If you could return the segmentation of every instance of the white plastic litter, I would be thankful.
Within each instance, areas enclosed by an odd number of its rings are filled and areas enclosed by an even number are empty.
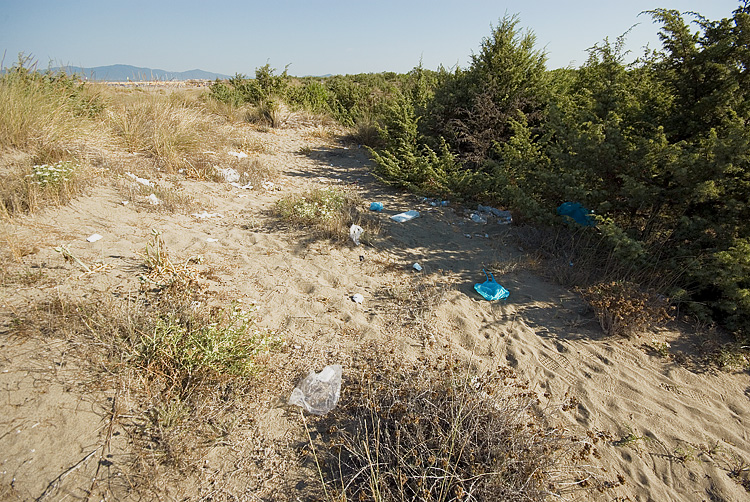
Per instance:
[[[233,156],[239,159],[246,158],[249,156],[247,154],[243,152],[238,152],[230,151],[229,150],[228,155]]]
[[[294,389],[287,404],[299,406],[311,413],[317,415],[325,415],[335,407],[339,399],[342,379],[342,367],[339,365],[328,365],[320,373],[310,372]]]
[[[266,190],[272,190],[275,188],[275,184],[273,182],[269,181],[263,181],[262,183],[262,187]]]
[[[397,222],[403,222],[411,220],[420,216],[419,212],[415,210],[411,210],[392,216],[391,219]]]
[[[363,228],[355,224],[350,226],[349,234],[356,247],[360,245],[359,237],[360,238],[364,231]]]
[[[414,263],[413,265],[413,269],[415,269],[417,271],[422,271],[423,269],[423,267],[418,263]]]
[[[356,294],[355,294],[351,297],[352,301],[353,301],[358,304],[362,304],[362,303],[364,299],[363,295],[362,295],[358,293]]]
[[[234,183],[239,182],[240,178],[239,172],[232,168],[216,168],[219,174],[223,177],[226,182],[230,183]]]
[[[192,216],[201,219],[216,217],[222,217],[224,216],[218,213],[209,213],[205,210],[201,213],[193,213]]]
[[[124,173],[129,177],[136,182],[141,184],[145,186],[153,186],[153,183],[147,179],[141,178],[129,172]]]
[[[160,201],[156,195],[152,193],[147,198],[148,202],[152,205],[156,205],[160,204]]]
[[[216,238],[206,238],[207,242],[211,243],[218,242],[218,239]]]
[[[95,242],[103,238],[103,236],[95,233],[88,237],[86,240],[91,243]]]
[[[249,184],[249,183],[245,185],[241,185],[240,183],[236,182],[230,182],[230,185],[237,188],[242,189],[252,189],[253,187],[253,185]]]

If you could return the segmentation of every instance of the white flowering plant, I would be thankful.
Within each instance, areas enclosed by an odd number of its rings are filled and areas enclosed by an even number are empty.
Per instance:
[[[30,183],[39,185],[43,187],[52,186],[58,186],[62,183],[70,181],[79,167],[70,161],[60,161],[54,164],[48,164],[34,165],[31,174],[26,176],[32,179]]]

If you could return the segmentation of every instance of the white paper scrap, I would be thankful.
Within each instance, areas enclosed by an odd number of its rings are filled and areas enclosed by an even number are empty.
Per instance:
[[[95,233],[96,234],[93,234],[86,239],[87,241],[92,243],[97,241],[103,238],[103,236]]]

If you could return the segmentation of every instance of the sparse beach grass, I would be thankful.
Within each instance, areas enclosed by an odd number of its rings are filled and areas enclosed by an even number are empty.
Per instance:
[[[349,232],[351,225],[359,225],[365,230],[360,241],[365,244],[373,243],[373,237],[378,235],[381,230],[378,220],[363,211],[364,204],[359,196],[355,192],[333,187],[325,187],[283,197],[276,203],[276,211],[283,221],[295,226],[312,228],[319,237],[342,243],[349,240]]]
[[[316,453],[327,500],[373,500],[381,502],[407,500],[544,501],[553,493],[559,495],[558,481],[564,484],[573,477],[573,470],[566,471],[560,461],[582,446],[571,443],[560,430],[546,424],[536,408],[534,394],[514,372],[506,367],[474,377],[457,362],[446,360],[415,366],[381,360],[374,364],[368,362],[353,370],[343,402],[325,418],[316,420],[320,441],[309,443],[308,454]]]

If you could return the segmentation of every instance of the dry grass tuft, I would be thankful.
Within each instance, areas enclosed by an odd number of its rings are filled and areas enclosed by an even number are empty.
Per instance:
[[[329,239],[341,243],[350,242],[349,231],[351,225],[355,224],[360,226],[364,229],[364,233],[360,240],[364,245],[372,245],[374,237],[380,234],[381,226],[378,219],[362,209],[365,205],[356,193],[338,188],[329,187],[313,190],[300,194],[289,195],[279,200],[276,205],[276,212],[284,221],[292,225],[312,228],[320,237]]]
[[[346,390],[338,407],[316,423],[323,440],[310,446],[316,449],[326,500],[363,500],[390,501],[413,500],[452,501],[543,501],[553,494],[559,497],[561,489],[557,487],[562,458],[567,454],[570,441],[564,439],[560,430],[547,426],[535,410],[535,397],[510,369],[504,368],[473,377],[456,363],[445,360],[426,367],[422,364],[411,366],[380,361],[373,366],[366,362],[347,376]]]
[[[580,290],[583,299],[589,303],[594,310],[604,332],[608,335],[613,336],[617,335],[630,336],[651,329],[668,321],[672,318],[669,312],[669,302],[667,298],[652,292],[645,291],[634,283],[623,281],[608,282],[598,283]]]

